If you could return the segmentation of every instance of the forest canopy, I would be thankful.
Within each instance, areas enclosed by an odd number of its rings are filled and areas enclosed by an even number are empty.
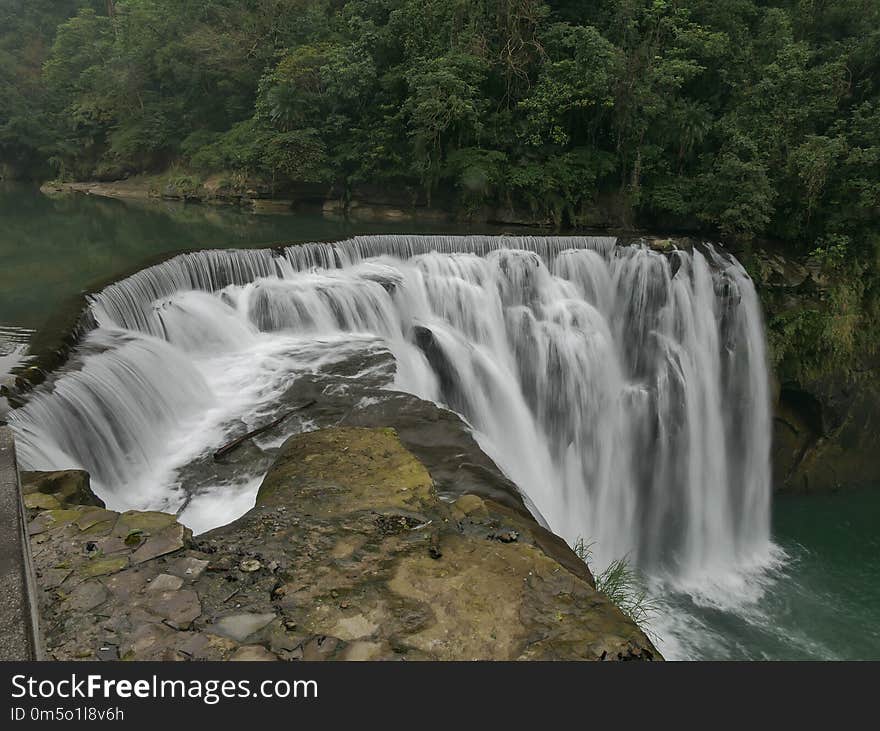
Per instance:
[[[524,206],[562,225],[580,226],[597,195],[608,196],[635,220],[696,221],[707,230],[745,239],[757,236],[799,241],[832,257],[874,259],[880,185],[880,0],[862,0],[433,0],[0,0],[0,161],[19,174],[67,179],[111,179],[178,166],[200,173],[330,185],[341,192],[361,184],[450,192],[462,208],[490,203]]]

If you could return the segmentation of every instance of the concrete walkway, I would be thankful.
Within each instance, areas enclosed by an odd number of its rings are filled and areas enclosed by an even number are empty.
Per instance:
[[[42,659],[35,585],[29,542],[26,535],[21,494],[12,431],[8,427],[0,426],[0,661],[30,660]]]

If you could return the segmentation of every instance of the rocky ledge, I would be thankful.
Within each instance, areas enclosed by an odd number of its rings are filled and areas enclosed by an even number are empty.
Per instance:
[[[26,473],[23,477],[47,655],[56,659],[194,660],[549,659],[617,660],[662,658],[642,631],[595,588],[587,567],[524,512],[472,493],[441,500],[426,465],[404,447],[393,428],[338,427],[296,435],[286,441],[261,486],[254,508],[231,524],[195,538],[169,513],[108,511],[88,488],[88,476],[83,472]]]

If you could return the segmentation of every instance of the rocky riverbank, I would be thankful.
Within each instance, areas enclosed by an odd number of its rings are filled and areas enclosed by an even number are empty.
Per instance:
[[[131,200],[166,200],[220,206],[236,206],[257,213],[289,213],[299,210],[319,211],[328,218],[344,218],[364,222],[452,222],[506,225],[520,227],[559,229],[559,222],[525,207],[512,205],[485,205],[462,208],[454,190],[436,190],[429,199],[421,186],[402,186],[394,188],[364,184],[345,189],[335,184],[289,183],[278,189],[265,180],[255,179],[244,180],[233,174],[216,174],[206,177],[187,172],[167,172],[154,175],[137,175],[114,181],[48,181],[41,186],[40,191],[49,196],[79,194]],[[580,212],[579,226],[620,230],[632,228],[631,212],[616,196],[602,195],[590,206]]]
[[[451,501],[439,498],[432,472],[404,446],[394,429],[341,427],[292,436],[283,446],[262,484],[254,508],[231,524],[195,537],[170,514],[108,511],[89,489],[85,473],[25,473],[24,486],[47,652],[54,659],[273,660],[460,659],[661,659],[648,638],[594,587],[589,570],[567,547],[520,510],[468,492]]]
[[[304,209],[319,211],[329,218],[344,216],[354,220],[375,222],[416,220],[425,221],[452,221],[456,218],[447,207],[428,206],[419,190],[377,191],[367,188],[357,191],[357,197],[335,190],[333,186],[302,184],[277,191],[258,181],[234,182],[228,177],[216,175],[203,179],[197,175],[140,175],[116,181],[47,182],[41,186],[41,192],[50,196],[78,194],[130,200],[165,200],[219,206],[233,206],[247,209],[255,213],[288,213]],[[488,214],[482,220],[494,220],[499,217]],[[521,223],[516,217],[509,223]]]

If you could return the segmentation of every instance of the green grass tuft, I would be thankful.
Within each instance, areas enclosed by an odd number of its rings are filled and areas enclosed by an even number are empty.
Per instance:
[[[656,644],[658,637],[649,627],[650,620],[659,612],[659,604],[648,592],[641,575],[630,564],[628,555],[611,562],[601,573],[594,573],[596,589],[602,593],[628,617]],[[589,566],[592,556],[593,542],[587,542],[579,537],[574,546],[575,554]]]

